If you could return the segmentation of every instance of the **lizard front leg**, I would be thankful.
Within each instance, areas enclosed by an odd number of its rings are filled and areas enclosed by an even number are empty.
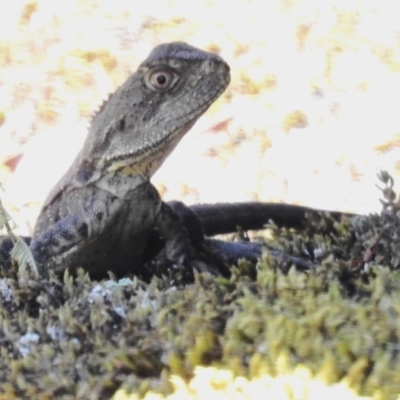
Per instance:
[[[57,262],[56,260],[65,257],[70,251],[75,249],[87,240],[89,233],[88,223],[82,215],[71,215],[62,219],[51,226],[41,234],[35,236],[30,246],[30,248],[35,259],[39,266],[44,267]]]
[[[281,251],[270,248],[264,244],[255,242],[236,242],[226,241],[210,238],[205,235],[204,224],[209,228],[214,224],[221,228],[224,222],[230,224],[231,228],[226,232],[233,232],[236,221],[239,226],[242,221],[247,222],[249,221],[245,218],[247,209],[258,211],[255,216],[259,219],[253,217],[251,223],[257,224],[257,228],[261,228],[264,223],[262,218],[267,212],[272,213],[277,205],[264,204],[260,203],[245,203],[244,206],[240,204],[206,205],[205,206],[199,205],[188,207],[184,203],[177,201],[172,201],[168,203],[186,227],[188,231],[192,246],[198,249],[208,246],[214,253],[220,254],[229,265],[236,264],[242,257],[256,263],[261,256],[263,249],[269,253],[274,258],[294,264],[300,269],[310,269],[310,264],[308,260],[304,260],[298,257],[291,256]],[[225,218],[223,211],[229,208],[230,214],[230,219]],[[299,214],[299,212],[296,208],[291,212]],[[295,206],[305,213],[303,208]],[[261,210],[264,214],[260,215]]]
[[[217,276],[229,276],[230,274],[228,267],[217,253],[209,250],[204,239],[201,224],[199,224],[197,217],[186,207],[182,208],[180,202],[171,202],[167,204],[163,202],[161,208],[155,229],[164,241],[164,250],[163,255],[168,261],[172,262],[182,270],[184,279],[189,281],[193,280],[193,268],[201,272],[208,272]],[[190,219],[191,213],[196,218]],[[187,210],[190,211],[189,215],[185,215]]]
[[[179,217],[169,205],[163,202],[162,201],[159,213],[157,214],[155,222],[155,229],[160,235],[165,242],[165,250],[166,256],[170,261],[175,262],[178,266],[183,265],[189,261],[191,257],[191,245],[188,232],[186,228]]]
[[[96,250],[102,248],[101,242],[96,245],[96,240],[111,226],[120,206],[121,201],[105,191],[94,187],[88,187],[78,190],[66,191],[43,209],[36,224],[30,248],[42,274],[46,275],[49,267],[58,273],[69,267],[75,267],[82,266],[90,271],[90,259],[95,257]]]

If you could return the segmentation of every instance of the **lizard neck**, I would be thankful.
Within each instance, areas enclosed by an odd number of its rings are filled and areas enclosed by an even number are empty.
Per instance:
[[[150,146],[148,150],[150,154],[142,160],[138,161],[137,156],[130,159],[117,161],[112,164],[104,175],[96,182],[96,186],[109,192],[120,198],[125,198],[130,190],[134,189],[142,183],[151,181],[149,180],[159,168],[178,143],[189,128],[193,125],[195,121],[185,125],[182,129],[180,129],[171,139],[163,141],[162,145],[155,149]]]
[[[142,169],[138,166],[128,166],[117,171],[113,171],[106,174],[95,183],[96,186],[111,193],[115,196],[122,199],[129,197],[129,192],[135,189],[142,184],[150,181],[150,175],[147,169]]]

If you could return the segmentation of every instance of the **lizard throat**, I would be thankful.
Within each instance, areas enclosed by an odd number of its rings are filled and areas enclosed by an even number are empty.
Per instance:
[[[145,157],[130,156],[128,159],[115,161],[109,165],[106,173],[97,181],[96,186],[111,193],[120,198],[126,198],[129,192],[145,182],[149,182],[150,179],[173,150],[184,135],[193,125],[196,121],[191,121],[169,138],[168,142],[164,141],[162,145],[154,146],[149,147],[145,153]]]
[[[182,138],[194,124],[198,118],[194,118],[179,129],[157,141],[151,143],[145,147],[143,147],[131,154],[123,156],[121,155],[116,158],[108,160],[105,169],[105,174],[120,173],[124,175],[146,174],[150,178],[158,170],[165,160],[172,152]]]

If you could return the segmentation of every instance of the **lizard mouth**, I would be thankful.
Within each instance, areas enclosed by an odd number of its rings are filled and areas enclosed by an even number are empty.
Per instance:
[[[193,105],[188,101],[181,101],[181,106],[174,109],[174,113],[165,113],[166,117],[158,122],[156,127],[150,126],[144,130],[146,138],[140,141],[144,144],[140,146],[138,142],[141,138],[137,138],[135,149],[129,148],[122,154],[115,154],[111,157],[107,159],[107,171],[115,171],[127,168],[142,171],[150,177],[154,174],[173,150],[185,134],[188,132],[198,119],[225,90],[229,84],[230,79],[229,74],[229,67],[222,62],[213,80],[205,82],[200,82],[193,94],[193,98],[198,99],[204,98],[204,101],[196,101]]]
[[[210,102],[206,102],[196,110],[197,112],[193,114],[191,118],[185,121],[184,115],[181,119],[180,117],[181,122],[178,128],[173,131],[167,136],[160,137],[158,140],[154,140],[146,146],[138,149],[134,153],[122,154],[114,157],[107,160],[108,165],[107,172],[112,172],[125,170],[130,173],[141,174],[150,177],[158,170],[165,160],[171,153],[182,138],[192,127],[200,116],[205,112],[212,102],[211,100]],[[224,91],[221,88],[221,93]]]

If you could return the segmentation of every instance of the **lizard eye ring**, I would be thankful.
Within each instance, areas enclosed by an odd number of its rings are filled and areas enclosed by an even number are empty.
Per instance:
[[[145,83],[148,88],[154,91],[160,92],[165,91],[172,88],[175,84],[178,78],[177,74],[170,70],[166,68],[162,69],[152,70],[145,75],[144,80]]]

